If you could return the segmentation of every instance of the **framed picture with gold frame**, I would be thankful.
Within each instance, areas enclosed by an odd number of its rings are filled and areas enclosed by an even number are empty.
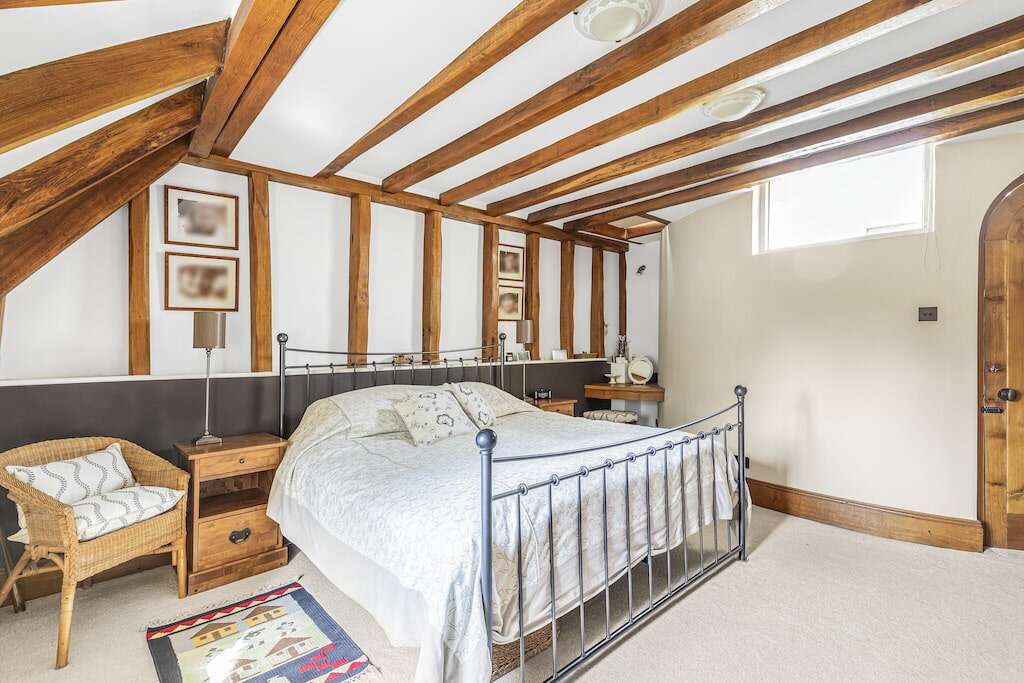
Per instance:
[[[167,244],[236,250],[239,248],[239,200],[238,196],[166,185],[165,190],[165,224],[164,237]]]
[[[521,286],[504,285],[499,283],[498,291],[498,319],[504,321],[518,321],[523,320],[524,295],[525,289]]]
[[[165,252],[165,310],[190,311],[239,311],[239,258],[231,257]]]
[[[524,246],[511,245],[505,244],[498,244],[498,279],[521,282],[525,282],[526,256],[526,250]]]

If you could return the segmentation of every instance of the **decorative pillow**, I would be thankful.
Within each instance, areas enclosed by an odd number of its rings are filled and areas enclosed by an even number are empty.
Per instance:
[[[110,492],[136,485],[133,476],[124,458],[119,443],[114,443],[103,450],[72,459],[28,467],[14,465],[6,466],[6,471],[20,481],[33,487],[63,503],[71,505],[91,496]]]
[[[480,430],[493,426],[496,418],[488,403],[479,392],[467,383],[460,384],[444,384],[443,388],[448,389],[454,396],[465,412]]]
[[[183,496],[185,492],[161,487],[149,486],[135,486],[88,497],[72,505],[79,540],[87,541],[157,516],[173,508]]]
[[[406,400],[409,396],[424,388],[408,385],[382,385],[339,394],[330,398],[345,414],[349,421],[349,437],[353,438],[373,436],[388,433],[405,431],[406,427],[394,407],[395,403]]]
[[[473,433],[475,429],[450,391],[440,388],[416,393],[405,400],[395,404],[395,410],[401,418],[414,442],[418,446],[427,445],[456,435]]]
[[[518,413],[534,411],[539,409],[492,385],[479,382],[462,382],[458,385],[474,389],[484,400],[490,408],[495,419]]]

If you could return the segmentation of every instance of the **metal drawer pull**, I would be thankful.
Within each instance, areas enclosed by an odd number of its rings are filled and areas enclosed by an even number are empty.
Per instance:
[[[229,535],[229,541],[233,544],[239,544],[243,543],[249,539],[251,535],[251,529],[245,527],[244,529],[232,531]]]

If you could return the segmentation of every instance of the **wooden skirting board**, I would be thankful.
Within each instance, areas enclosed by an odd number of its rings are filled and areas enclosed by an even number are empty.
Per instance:
[[[953,549],[979,552],[983,551],[983,533],[980,521],[941,516],[886,507],[839,498],[752,479],[747,479],[753,503],[761,507],[831,525],[887,538]]]

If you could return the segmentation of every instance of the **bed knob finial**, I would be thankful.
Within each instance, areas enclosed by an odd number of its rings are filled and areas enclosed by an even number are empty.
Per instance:
[[[746,387],[742,385],[737,385],[734,390],[735,395],[740,398],[745,397],[748,391]]]
[[[287,334],[282,332],[277,335],[277,341],[282,344],[287,342],[289,338]]]
[[[507,333],[503,332],[502,331],[499,335],[499,339],[503,341],[505,341],[507,338]]]
[[[491,451],[495,448],[497,440],[497,435],[492,429],[485,429],[478,432],[475,441],[477,446],[483,451]]]

